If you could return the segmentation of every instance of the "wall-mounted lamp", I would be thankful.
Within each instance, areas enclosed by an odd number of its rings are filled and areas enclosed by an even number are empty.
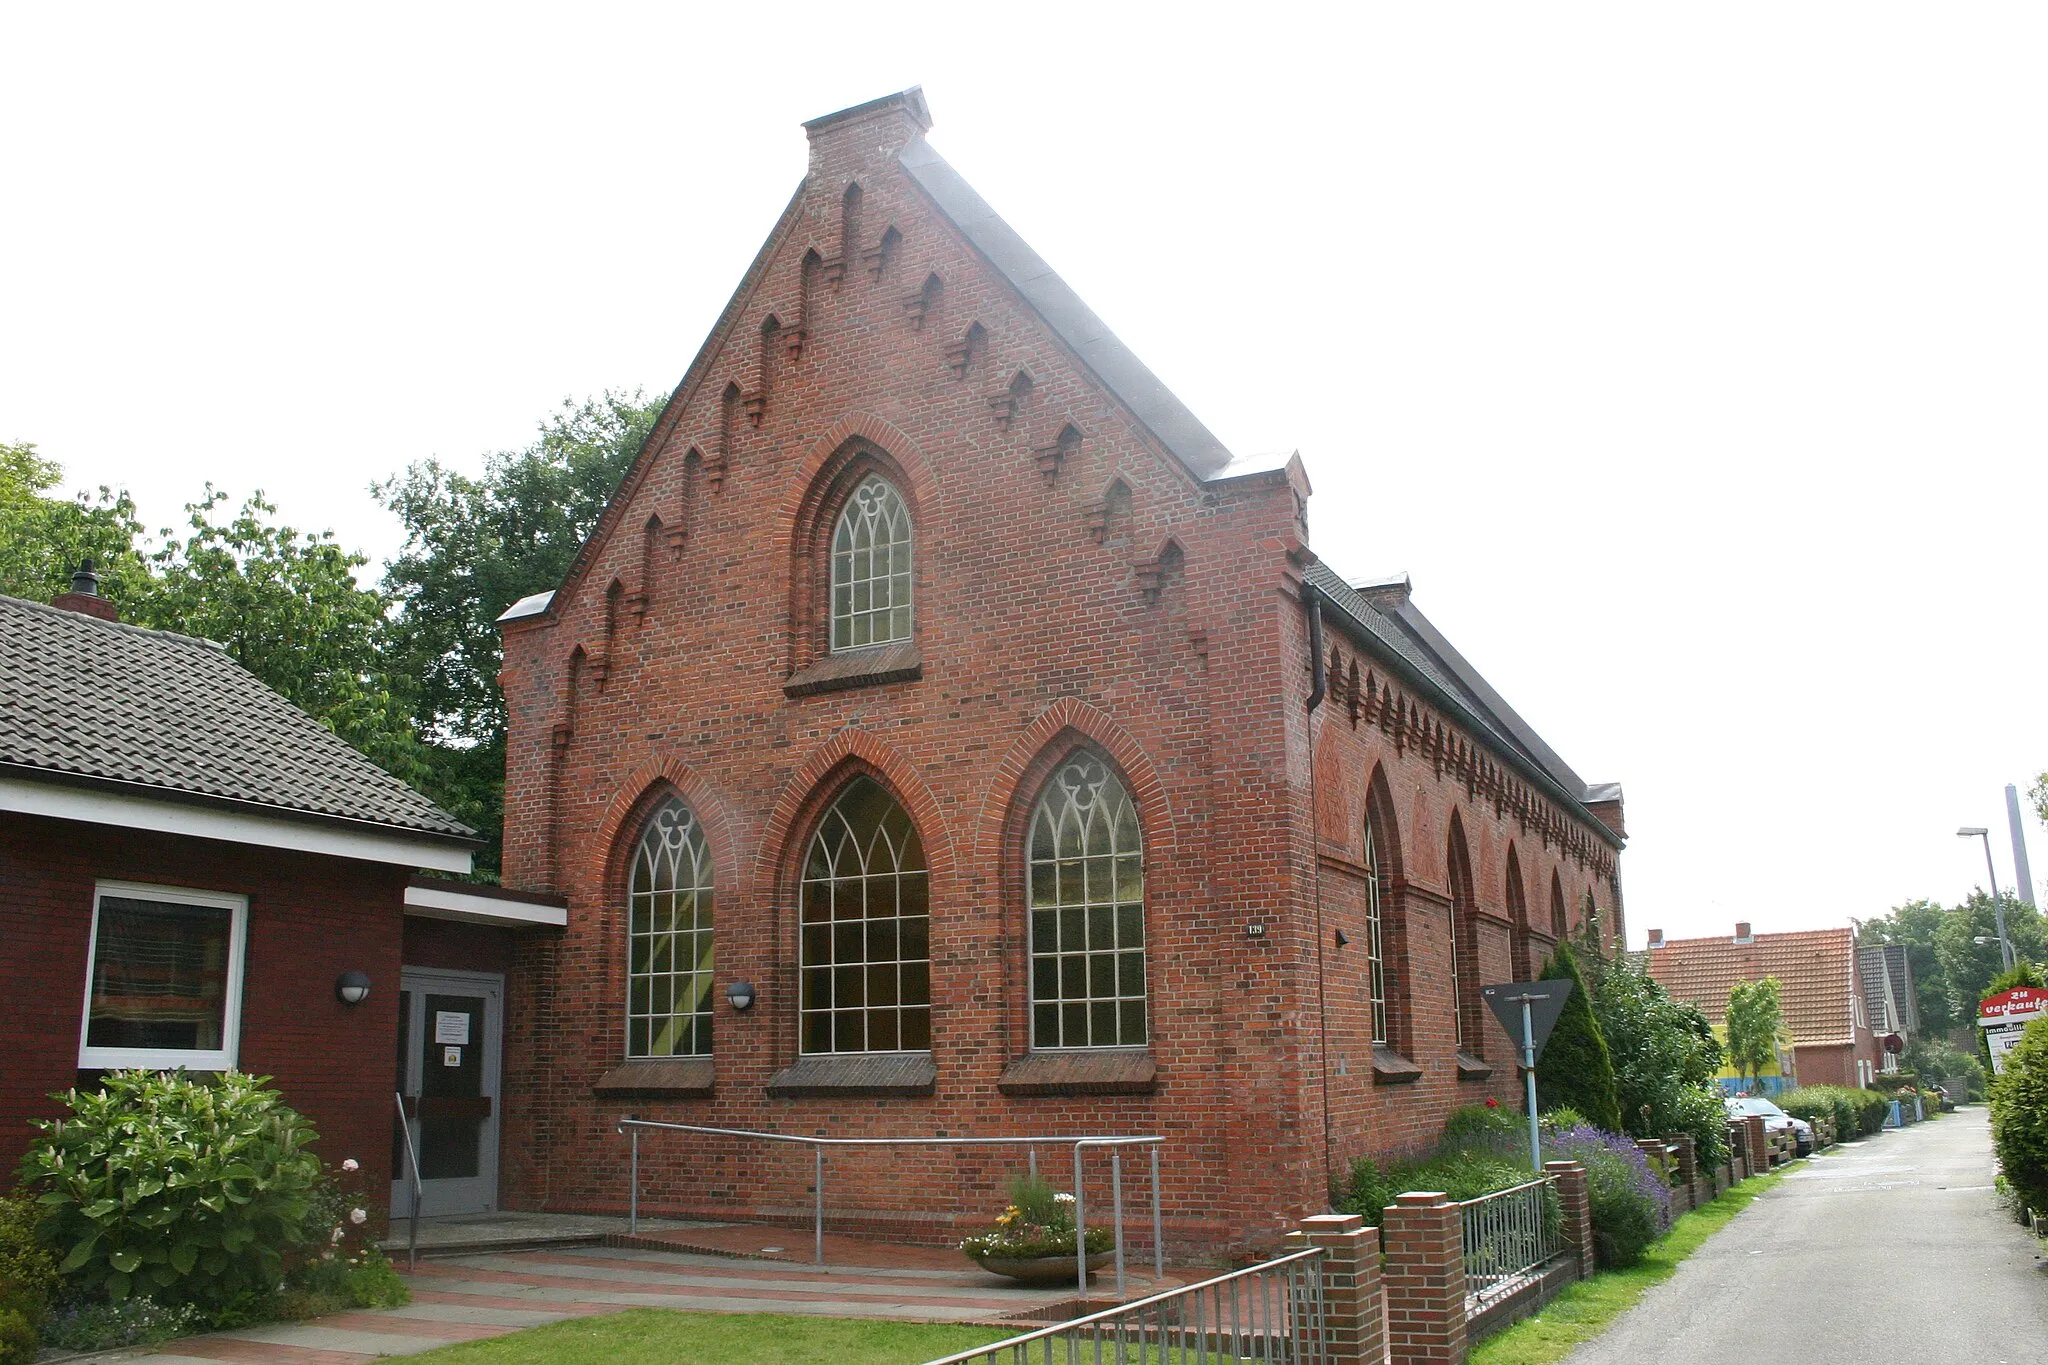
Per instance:
[[[726,997],[732,1008],[737,1011],[745,1011],[755,1003],[756,995],[755,987],[750,983],[736,980],[728,986]]]
[[[1341,928],[1335,931],[1334,939],[1336,947],[1340,949],[1346,947],[1350,941],[1348,937]]]
[[[342,1003],[352,1006],[359,1004],[370,995],[371,981],[366,973],[356,970],[343,972],[337,979],[335,985],[335,994]]]

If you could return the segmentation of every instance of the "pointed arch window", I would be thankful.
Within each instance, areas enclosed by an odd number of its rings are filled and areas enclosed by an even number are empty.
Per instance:
[[[808,849],[801,889],[801,1051],[807,1054],[929,1050],[930,1044],[930,989],[928,867],[920,835],[902,805],[878,782],[863,775],[851,782],[826,812]]]
[[[1382,879],[1376,834],[1369,811],[1365,820],[1363,844],[1366,875],[1366,918],[1369,998],[1371,1013],[1372,1043],[1386,1045],[1389,1041],[1389,1017],[1386,982],[1382,901]]]
[[[879,475],[866,478],[855,488],[839,514],[832,542],[831,571],[832,650],[841,651],[911,639],[912,633],[912,524],[908,508],[895,486]]]
[[[1148,1042],[1143,853],[1137,811],[1122,781],[1101,758],[1083,753],[1066,760],[1054,771],[1032,814],[1028,849],[1032,963],[1032,1041],[1036,1048],[1140,1046]]]
[[[629,888],[628,1057],[704,1056],[712,1052],[713,882],[711,861],[700,823],[682,800],[670,797],[650,816],[635,852]]]

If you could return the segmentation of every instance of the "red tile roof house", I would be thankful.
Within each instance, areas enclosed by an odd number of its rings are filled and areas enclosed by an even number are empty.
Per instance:
[[[505,613],[507,884],[568,898],[567,937],[523,946],[512,988],[538,1004],[512,1021],[505,1199],[532,1208],[621,1209],[629,1181],[620,1117],[829,1136],[1162,1134],[1169,1241],[1266,1241],[1325,1201],[1352,1158],[1427,1144],[1456,1104],[1520,1101],[1511,1045],[1478,997],[1480,984],[1520,979],[1589,912],[1610,940],[1620,936],[1621,791],[1583,782],[1420,613],[1404,579],[1348,584],[1308,547],[1309,476],[1299,456],[1241,457],[1224,448],[926,142],[926,105],[915,90],[811,121],[806,174],[562,584]],[[937,1240],[986,1224],[1019,1152],[838,1153],[830,1174],[832,1224]],[[754,1143],[671,1133],[642,1142],[643,1211],[808,1219],[810,1161]],[[1371,546],[1370,518],[1332,529],[1354,549]]]
[[[1753,935],[1749,923],[1738,923],[1731,937],[1667,940],[1658,929],[1649,930],[1646,958],[1651,973],[1675,999],[1697,1005],[1716,1026],[1724,1024],[1730,990],[1737,983],[1775,976],[1780,982],[1784,1022],[1793,1039],[1794,1066],[1799,1084],[1867,1085],[1885,1061],[1880,1036],[1871,1030],[1854,931],[1845,928]]]
[[[51,606],[0,596],[0,992],[8,1002],[9,1060],[0,1070],[0,1170],[11,1170],[33,1135],[28,1121],[58,1112],[50,1096],[117,1066],[265,1073],[318,1128],[325,1159],[358,1158],[378,1191],[391,1175],[397,1088],[415,1096],[413,1130],[432,1189],[452,1198],[495,1187],[497,1046],[517,937],[560,930],[562,906],[428,875],[468,872],[473,832],[385,772],[203,640],[120,624],[88,572]],[[402,1039],[411,1050],[395,1077]]]

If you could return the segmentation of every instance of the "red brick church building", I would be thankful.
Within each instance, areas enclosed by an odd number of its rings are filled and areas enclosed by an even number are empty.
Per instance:
[[[1555,939],[1588,917],[1619,938],[1620,791],[1578,779],[1414,607],[1405,580],[1347,585],[1310,550],[1304,462],[1232,455],[924,141],[929,115],[915,89],[810,122],[807,173],[563,584],[505,613],[508,886],[567,900],[565,936],[522,938],[508,991],[503,1198],[507,1206],[618,1208],[627,1188],[620,1116],[827,1135],[1162,1133],[1170,1236],[1241,1242],[1324,1206],[1330,1178],[1354,1157],[1424,1144],[1455,1104],[1520,1097],[1510,1045],[1479,1001],[1480,983],[1526,977]],[[849,1163],[833,1184],[833,1220],[931,1235],[985,1222],[1015,1158],[927,1154]],[[809,1165],[739,1142],[676,1137],[647,1142],[643,1208],[719,1217],[805,1211]]]

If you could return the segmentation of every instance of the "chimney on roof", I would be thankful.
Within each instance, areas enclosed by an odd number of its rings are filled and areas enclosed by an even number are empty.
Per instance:
[[[72,611],[110,621],[118,620],[118,612],[114,604],[99,594],[99,577],[90,558],[84,558],[72,576],[70,590],[53,598],[50,605],[57,608]]]
[[[1362,581],[1350,585],[1372,605],[1385,611],[1395,611],[1408,602],[1412,593],[1412,579],[1404,572],[1386,579]]]
[[[1751,922],[1736,922],[1733,942],[1739,945],[1752,943],[1753,939]]]
[[[1659,928],[1652,928],[1647,931],[1647,947],[1653,949],[1665,946],[1664,932]]]
[[[933,123],[920,86],[806,121],[803,125],[810,144],[810,174],[833,186],[835,196],[844,188],[836,182],[857,177],[892,159],[906,146],[921,139]]]

